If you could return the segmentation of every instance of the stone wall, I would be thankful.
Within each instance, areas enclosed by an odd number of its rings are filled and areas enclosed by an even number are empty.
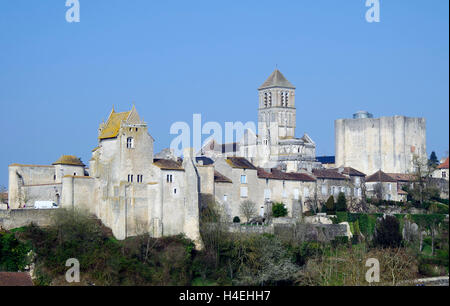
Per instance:
[[[43,227],[50,225],[53,217],[57,210],[55,209],[14,209],[12,210],[0,210],[0,228],[8,230],[25,226],[29,225],[32,223],[38,226]]]
[[[417,155],[421,157],[426,157],[426,122],[424,118],[411,118],[403,116],[396,116],[392,117],[371,118],[351,119],[339,119],[335,121],[335,142],[336,166],[349,166],[370,175],[381,169],[385,172],[390,173],[406,173],[412,170],[412,159],[413,155]]]

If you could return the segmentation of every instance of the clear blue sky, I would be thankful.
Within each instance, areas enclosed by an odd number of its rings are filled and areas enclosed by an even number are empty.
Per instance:
[[[65,0],[0,0],[0,127],[3,134],[0,150],[0,185],[7,185],[7,167],[10,163],[51,164],[62,154],[75,154],[87,162],[97,142],[97,125],[106,118],[113,104],[118,111],[128,110],[134,101],[138,111],[149,125],[149,131],[156,140],[155,151],[168,146],[173,138],[169,133],[170,125],[176,121],[192,122],[192,113],[201,113],[204,121],[257,121],[257,89],[274,69],[276,65],[297,88],[297,136],[306,132],[317,142],[317,155],[334,155],[334,120],[351,116],[357,110],[368,110],[376,116],[406,115],[427,117],[427,153],[435,150],[440,158],[448,150],[449,128],[449,4],[448,0],[381,0],[381,22],[368,24],[365,20],[365,0],[257,0],[160,1],[140,0],[81,0],[81,22],[69,24],[65,19]]]

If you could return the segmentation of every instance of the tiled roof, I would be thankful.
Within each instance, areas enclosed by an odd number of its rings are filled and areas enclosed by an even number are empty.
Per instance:
[[[131,112],[132,111],[116,113],[113,109],[107,121],[105,126],[103,128],[99,137],[99,139],[104,139],[113,138],[117,137],[118,134],[120,129],[121,122],[127,120]]]
[[[184,170],[181,163],[177,161],[166,159],[155,159],[153,164],[163,170],[178,170],[182,171]]]
[[[259,89],[262,89],[274,87],[281,87],[295,89],[295,88],[284,76],[277,68],[273,72],[265,82],[261,85]]]
[[[214,171],[214,180],[215,182],[228,183],[232,183],[232,181],[228,178],[223,175],[217,171]]]
[[[344,167],[342,173],[343,174],[345,174],[351,176],[365,176],[367,175],[351,167]]]
[[[387,174],[380,170],[379,171],[371,175],[366,178],[366,182],[396,182],[396,180]]]
[[[394,179],[394,180],[399,181],[403,181],[407,182],[412,181],[414,180],[414,176],[410,174],[394,173],[387,173],[387,175],[388,175]]]
[[[328,179],[345,180],[348,178],[347,177],[337,172],[336,169],[313,169],[312,173],[316,178],[323,179]]]
[[[449,157],[447,157],[447,159],[441,164],[436,168],[440,169],[449,169]]]
[[[315,178],[307,174],[303,173],[289,173],[276,169],[272,169],[268,172],[261,168],[256,169],[258,170],[257,174],[259,178],[271,179],[282,180],[305,181],[315,181]]]
[[[234,168],[245,169],[249,169],[256,170],[256,167],[246,159],[242,157],[230,157],[226,159],[226,161],[230,166]]]
[[[81,161],[80,159],[75,156],[71,155],[62,155],[57,161],[52,164],[55,165],[68,165],[81,166],[85,166]]]
[[[33,286],[33,283],[29,273],[23,272],[0,272],[0,286]]]

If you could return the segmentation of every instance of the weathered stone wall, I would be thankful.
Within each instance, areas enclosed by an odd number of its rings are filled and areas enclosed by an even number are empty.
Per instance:
[[[12,210],[0,210],[0,228],[8,230],[25,226],[29,225],[32,223],[38,226],[43,227],[50,225],[53,217],[57,210],[55,209],[14,209]]]
[[[349,166],[370,175],[381,169],[383,171],[389,173],[406,173],[412,171],[412,158],[414,154],[420,157],[426,157],[426,122],[424,118],[412,118],[401,116],[395,116],[393,117],[349,119],[339,119],[335,121],[335,127],[336,165],[341,166]]]

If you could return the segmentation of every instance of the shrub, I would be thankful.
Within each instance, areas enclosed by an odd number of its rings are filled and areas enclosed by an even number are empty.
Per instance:
[[[239,217],[237,216],[236,215],[233,219],[233,223],[240,223],[241,222]]]
[[[326,206],[327,214],[335,214],[336,209],[335,204],[334,197],[332,196],[330,196],[326,202]]]
[[[273,217],[277,218],[279,217],[283,217],[287,216],[288,212],[288,211],[284,204],[282,203],[275,203],[272,205],[272,209]]]
[[[340,192],[338,196],[337,202],[336,205],[336,210],[339,211],[343,212],[347,210],[346,198],[344,193],[342,192]]]
[[[396,247],[400,247],[402,240],[402,236],[400,232],[400,226],[399,222],[396,217],[392,216],[387,216],[384,218],[382,218],[377,222],[373,242],[374,246],[378,246],[383,248]]]

